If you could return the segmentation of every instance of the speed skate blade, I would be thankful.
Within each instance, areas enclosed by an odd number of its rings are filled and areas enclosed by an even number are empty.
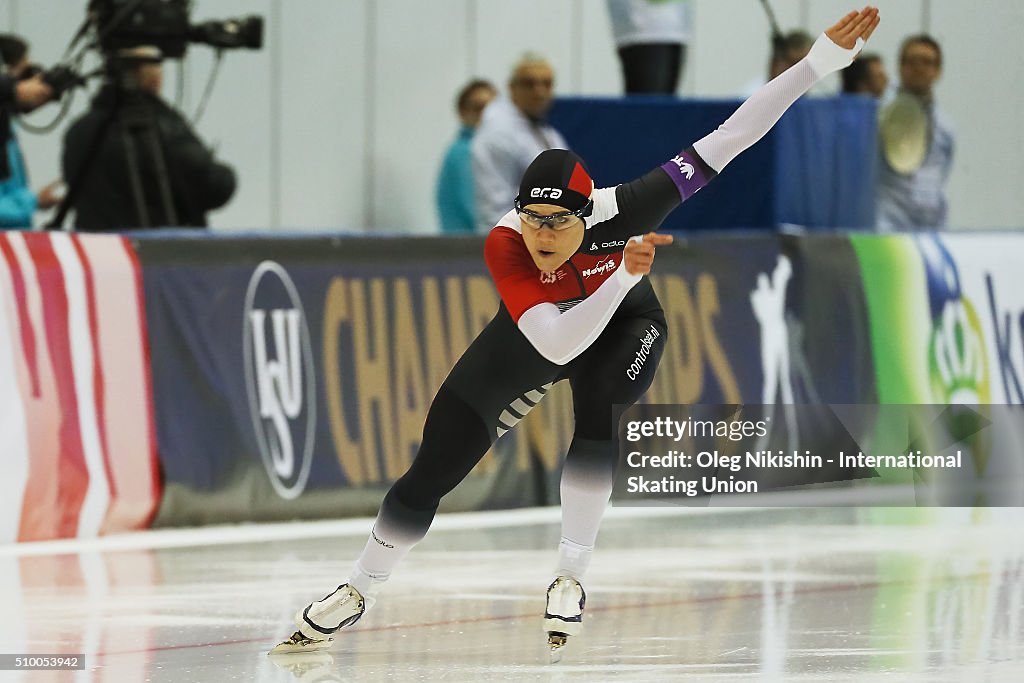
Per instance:
[[[548,632],[548,643],[550,659],[550,663],[557,663],[561,661],[563,653],[568,637],[565,633],[555,632]]]
[[[317,640],[313,640],[306,637],[300,632],[296,631],[291,637],[275,646],[268,654],[272,657],[283,655],[295,655],[321,653],[331,657],[324,651],[332,646],[333,639]]]
[[[272,650],[269,654],[269,659],[277,668],[287,671],[298,681],[325,681],[338,679],[329,676],[334,673],[334,659],[330,654],[324,651],[317,651],[291,652],[284,654],[276,653]]]

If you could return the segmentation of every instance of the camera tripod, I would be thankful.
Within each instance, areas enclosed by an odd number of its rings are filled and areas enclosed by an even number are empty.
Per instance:
[[[95,168],[108,137],[115,134],[120,140],[124,166],[135,212],[134,227],[141,228],[178,225],[178,213],[175,203],[166,158],[160,136],[154,102],[134,83],[123,77],[119,66],[110,69],[112,76],[108,85],[113,91],[113,103],[109,112],[99,124],[73,177],[68,179],[68,190],[54,217],[47,225],[47,229],[62,229],[67,215],[84,189],[91,173]],[[150,205],[147,200],[147,178],[154,179],[156,197],[163,213],[159,216],[151,215]]]

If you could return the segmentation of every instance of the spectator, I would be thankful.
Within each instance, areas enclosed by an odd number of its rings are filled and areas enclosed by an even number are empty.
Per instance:
[[[462,126],[446,152],[437,183],[436,198],[441,231],[445,233],[473,233],[476,221],[471,151],[471,143],[485,108],[497,94],[495,87],[488,81],[476,79],[462,88],[456,100],[456,110]]]
[[[514,67],[509,82],[509,99],[499,98],[490,104],[484,112],[481,124],[472,142],[472,155],[477,213],[477,232],[488,232],[498,218],[505,214],[515,197],[522,174],[538,154],[547,149],[568,147],[561,134],[544,121],[553,99],[554,71],[546,60],[535,54],[526,54]]]
[[[235,191],[236,181],[232,168],[218,161],[203,144],[181,114],[163,101],[160,95],[163,80],[162,56],[157,48],[135,48],[123,52],[113,65],[110,81],[100,89],[87,112],[72,124],[65,136],[63,156],[64,177],[68,181],[76,229],[86,231],[99,231],[157,227],[206,227],[206,211],[225,205]]]
[[[895,170],[884,155],[879,170],[878,211],[878,227],[882,232],[903,229],[929,229],[946,227],[948,222],[948,207],[945,188],[953,161],[955,137],[951,122],[935,103],[933,89],[941,74],[943,57],[940,45],[931,36],[921,34],[906,38],[900,49],[900,85],[897,97],[908,97],[920,104],[927,122],[927,149],[920,167],[908,173],[901,173]]]
[[[879,98],[883,96],[888,88],[889,78],[880,56],[874,53],[861,55],[848,67],[841,72],[842,82],[842,93],[847,94],[861,94]]]
[[[772,53],[770,58],[768,80],[770,81],[794,65],[806,56],[814,42],[814,38],[808,33],[802,30],[793,30],[786,34],[777,36],[772,40]]]
[[[52,98],[52,91],[39,73],[32,74],[28,53],[28,43],[13,34],[0,34],[0,54],[3,64],[3,72],[0,76],[0,180],[0,229],[30,228],[35,210],[53,208],[59,201],[58,192],[59,182],[50,184],[37,193],[29,190],[27,172],[22,154],[10,120],[13,111],[28,112],[44,104]]]
[[[692,14],[690,0],[607,0],[613,35],[622,68],[626,94],[675,94],[685,62],[686,49],[691,37]]]
[[[766,81],[762,77],[754,78],[743,86],[741,93],[744,97],[749,97],[766,83],[772,80],[805,57],[812,45],[814,40],[811,35],[801,30],[793,30],[788,33],[774,35],[771,39],[771,53]]]

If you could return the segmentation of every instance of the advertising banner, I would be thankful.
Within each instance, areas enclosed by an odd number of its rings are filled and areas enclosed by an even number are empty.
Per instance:
[[[0,419],[8,474],[3,485],[2,539],[29,540],[101,534],[155,524],[166,525],[374,514],[387,487],[408,468],[417,450],[430,401],[451,367],[500,305],[482,258],[482,239],[191,236],[152,234],[116,237],[10,232],[0,236]],[[834,420],[835,406],[1024,404],[1024,292],[1013,256],[1018,235],[767,235],[703,236],[660,249],[652,281],[667,315],[667,344],[654,383],[641,403],[665,406],[758,406],[768,430],[756,447],[791,451]],[[574,420],[568,382],[554,385],[544,405],[498,441],[471,476],[443,501],[442,510],[464,510],[556,503],[561,463],[571,440]],[[927,453],[955,442],[964,420],[946,410],[908,421],[867,410],[876,422],[848,435],[874,452],[894,453],[914,442]],[[992,458],[993,449],[1024,445],[1024,429],[1000,427],[962,453],[979,482],[1021,479],[1020,458]],[[839,477],[824,470],[818,480],[913,484],[919,471],[881,466],[867,476]],[[771,479],[776,488],[806,479],[788,475]]]
[[[457,358],[498,309],[498,297],[483,264],[481,239],[219,238],[197,241],[166,238],[138,239],[137,246],[144,267],[148,323],[151,332],[156,424],[167,490],[157,524],[374,514],[386,488],[407,469],[418,448],[423,421],[432,397]],[[660,250],[654,283],[666,313],[669,340],[656,379],[644,401],[664,404],[727,403],[783,404],[824,400],[854,403],[874,399],[870,360],[865,358],[866,319],[854,255],[844,239],[762,237],[701,238]],[[467,481],[445,500],[444,509],[471,509],[556,503],[561,463],[572,437],[573,417],[568,382],[554,386],[543,406],[501,439]],[[781,439],[798,437],[797,412],[780,407]]]
[[[481,240],[381,239],[213,239],[200,242],[172,238],[139,240],[151,336],[157,434],[167,487],[157,524],[374,514],[386,488],[407,469],[415,454],[430,401],[456,359],[497,310],[498,298],[483,265]],[[452,510],[536,504],[533,466],[518,435],[510,434],[448,500]]]
[[[946,235],[939,238],[918,240],[926,264],[934,330],[930,361],[934,368],[936,391],[942,391],[952,401],[977,400],[999,404],[1024,404],[1024,276],[1020,266],[1019,250],[1024,247],[1024,235]],[[962,347],[955,345],[961,339]]]
[[[861,264],[871,327],[871,345],[875,363],[880,403],[957,405],[1022,403],[1019,372],[1023,358],[1020,342],[1021,274],[1013,256],[1023,243],[1021,235],[946,235],[923,233],[915,235],[883,236],[855,236],[851,238]],[[969,453],[977,478],[983,481],[1019,481],[1024,474],[1024,460],[1019,457],[1024,439],[1024,427],[1001,428],[996,436]],[[944,432],[933,425],[919,426],[915,438],[923,443],[948,441],[954,423]],[[884,448],[888,433],[883,423],[878,430],[878,443]],[[893,438],[907,438],[895,429]],[[1008,452],[1016,457],[1001,457]]]

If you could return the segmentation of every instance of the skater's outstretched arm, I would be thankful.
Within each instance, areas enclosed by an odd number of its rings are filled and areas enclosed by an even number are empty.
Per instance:
[[[736,157],[763,137],[793,103],[823,77],[850,64],[881,21],[876,7],[866,7],[859,12],[850,12],[819,37],[806,57],[753,94],[718,128],[658,168],[635,180],[618,186],[594,191],[594,210],[583,250],[592,254],[611,253],[615,248],[603,247],[650,229],[656,229],[671,211],[706,185]]]
[[[866,7],[859,12],[851,12],[817,39],[806,57],[757,91],[715,131],[695,143],[693,148],[703,161],[716,172],[721,172],[732,159],[762,138],[794,102],[824,76],[850,65],[878,24],[879,17],[877,8]]]
[[[825,75],[849,65],[879,23],[878,8],[866,7],[859,12],[851,12],[820,36],[808,56],[752,95],[719,128],[647,175],[613,189],[594,190],[592,196],[594,208],[580,250],[589,254],[615,253],[623,242],[645,230],[656,229],[669,212],[700,189],[741,152],[756,142],[772,127],[793,102]],[[651,269],[649,264],[639,269],[629,268],[630,252],[637,248],[628,242],[618,269],[594,293],[566,312],[546,301],[526,253],[500,248],[500,240],[511,236],[492,233],[484,249],[488,264],[503,301],[522,332],[542,356],[555,363],[565,364],[581,353],[600,335],[629,290]],[[652,233],[637,242],[653,256],[655,246],[671,241]]]

